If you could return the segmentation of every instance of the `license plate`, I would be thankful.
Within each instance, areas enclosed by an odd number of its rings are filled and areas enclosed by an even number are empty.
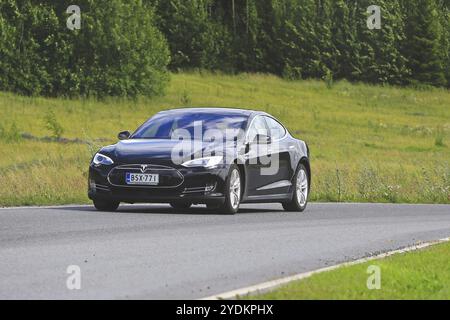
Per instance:
[[[159,183],[159,174],[142,174],[130,173],[126,173],[126,183],[132,185],[158,185]]]

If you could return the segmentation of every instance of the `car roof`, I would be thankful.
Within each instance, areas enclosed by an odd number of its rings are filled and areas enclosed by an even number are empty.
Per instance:
[[[259,113],[263,113],[263,112],[251,110],[236,108],[213,107],[194,107],[196,108],[188,107],[184,108],[173,109],[162,111],[159,113],[177,113],[181,114],[190,113],[214,113],[226,115],[229,114],[229,115],[234,114],[240,114],[248,116],[250,116],[253,114]]]

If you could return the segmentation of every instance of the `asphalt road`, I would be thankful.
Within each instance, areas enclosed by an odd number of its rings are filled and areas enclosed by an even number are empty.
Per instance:
[[[29,299],[94,299],[98,298],[179,299],[199,298],[322,267],[414,244],[423,241],[435,240],[450,236],[450,206],[434,205],[324,204],[311,204],[305,214],[285,213],[280,205],[245,205],[237,216],[222,216],[209,213],[203,208],[184,214],[177,213],[164,205],[122,206],[117,213],[102,213],[94,211],[92,207],[32,208],[0,209],[0,299],[24,298]],[[69,276],[66,272],[69,265],[79,265],[81,272],[81,290],[67,290],[66,281]]]

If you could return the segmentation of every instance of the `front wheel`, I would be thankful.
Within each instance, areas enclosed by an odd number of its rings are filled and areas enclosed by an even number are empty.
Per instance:
[[[309,190],[309,179],[307,171],[304,165],[300,164],[294,177],[293,194],[291,201],[282,203],[283,207],[286,211],[297,212],[303,212],[306,208],[308,202]]]
[[[225,200],[223,204],[218,207],[208,206],[208,208],[213,209],[217,209],[217,211],[223,214],[230,214],[232,215],[238,212],[241,200],[242,192],[242,184],[241,175],[239,169],[234,163],[230,168],[229,174],[227,179],[225,191]]]
[[[94,205],[97,210],[102,211],[108,211],[112,212],[117,210],[120,204],[120,202],[116,201],[98,200],[93,200]]]

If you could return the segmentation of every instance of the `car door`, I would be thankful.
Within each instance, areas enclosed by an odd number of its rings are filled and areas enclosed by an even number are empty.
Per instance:
[[[275,119],[269,116],[264,116],[269,132],[271,139],[271,146],[270,150],[271,156],[271,162],[272,172],[276,172],[270,180],[270,184],[264,186],[259,190],[267,194],[283,194],[288,193],[291,185],[291,179],[293,175],[292,163],[291,159],[295,150],[291,148],[288,142],[289,140],[287,131],[284,126]]]
[[[246,161],[246,180],[247,190],[246,194],[249,196],[262,195],[267,194],[267,190],[263,188],[277,180],[276,176],[279,170],[271,170],[271,141],[262,141],[257,139],[257,137],[270,137],[270,131],[268,127],[264,116],[258,115],[253,119],[249,128],[246,140],[246,151],[245,155]]]

